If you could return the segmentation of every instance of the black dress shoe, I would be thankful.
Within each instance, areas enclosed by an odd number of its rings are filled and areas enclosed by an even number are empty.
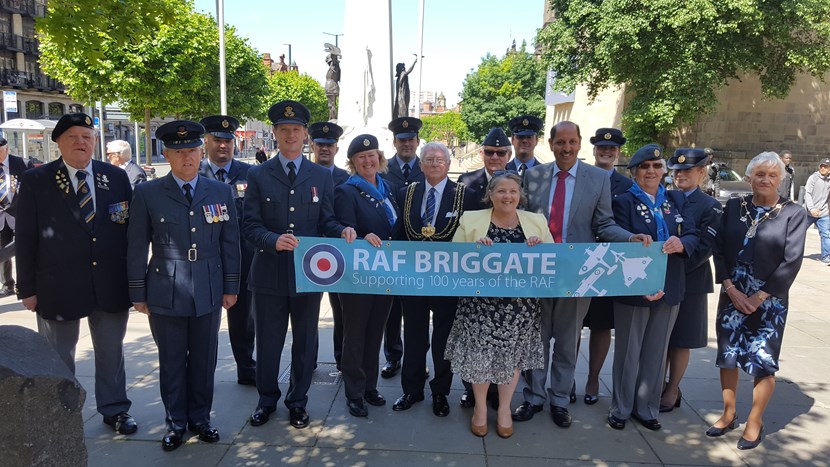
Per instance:
[[[475,406],[475,397],[472,391],[467,391],[465,390],[460,399],[460,406],[463,408],[471,408]]]
[[[450,407],[446,396],[439,394],[433,394],[432,399],[433,399],[432,408],[434,415],[441,417],[445,417],[449,415],[450,411]]]
[[[757,446],[761,444],[763,436],[764,426],[762,425],[758,435],[757,439],[751,441],[746,439],[742,436],[737,443],[737,448],[740,450],[747,450],[756,448]]]
[[[409,409],[416,403],[424,400],[424,393],[419,393],[417,394],[404,394],[399,398],[395,402],[392,407],[394,411],[404,411]]]
[[[376,406],[382,406],[386,404],[385,398],[376,390],[371,391],[367,391],[364,395],[364,399],[371,405]]]
[[[624,429],[626,424],[626,420],[618,418],[611,414],[608,414],[608,424],[612,429],[620,430]]]
[[[306,428],[309,424],[309,417],[305,408],[299,407],[289,408],[289,414],[290,424],[294,427],[300,429]]]
[[[721,428],[713,426],[706,430],[706,435],[710,437],[719,437],[733,430],[738,426],[737,419],[737,413],[728,426]]]
[[[498,392],[490,391],[488,391],[487,396],[487,400],[489,401],[490,405],[493,410],[498,410],[500,404]]]
[[[391,378],[395,376],[399,371],[401,369],[401,365],[399,361],[387,361],[383,367],[380,375],[384,378]]]
[[[656,431],[661,429],[662,427],[660,423],[657,419],[643,419],[636,415],[632,413],[632,417],[636,420],[644,427],[652,431]]]
[[[182,443],[182,438],[183,432],[179,430],[169,430],[162,439],[162,446],[163,450],[168,451],[172,451],[178,448]]]
[[[203,424],[189,425],[189,430],[193,433],[197,435],[199,439],[205,442],[209,443],[213,443],[218,442],[220,438],[219,431],[209,423],[205,423]]]
[[[368,417],[368,411],[362,399],[347,399],[347,405],[349,412],[352,416],[359,417]]]
[[[118,433],[124,435],[135,433],[137,430],[137,424],[133,418],[126,412],[122,412],[114,416],[103,418],[104,423],[110,426]]]
[[[599,399],[597,395],[593,395],[585,393],[583,400],[586,405],[593,405],[597,403]]]
[[[526,401],[521,404],[513,413],[511,417],[515,421],[519,421],[519,422],[531,420],[535,414],[540,412],[544,409],[542,405],[534,405]]]
[[[551,411],[553,420],[556,425],[562,428],[567,428],[571,426],[572,422],[572,418],[567,409],[563,408],[564,407],[551,406]]]
[[[253,426],[259,426],[263,425],[268,422],[270,418],[270,414],[276,411],[276,408],[272,408],[257,406],[255,410],[250,417],[250,424]]]
[[[679,408],[681,405],[682,394],[679,389],[678,391],[678,395],[676,400],[674,404],[668,405],[662,405],[662,403],[659,407],[659,412],[664,413],[671,412],[675,408]]]

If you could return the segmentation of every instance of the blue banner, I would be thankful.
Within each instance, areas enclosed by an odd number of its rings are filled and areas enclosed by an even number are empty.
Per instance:
[[[364,240],[357,240],[350,244],[341,239],[308,237],[301,237],[294,253],[297,292],[332,292],[418,296],[548,297],[638,296],[655,293],[664,286],[667,256],[662,252],[662,242],[655,242],[647,248],[638,243],[541,244],[531,247],[523,243],[484,245],[473,243],[386,241],[377,249]]]

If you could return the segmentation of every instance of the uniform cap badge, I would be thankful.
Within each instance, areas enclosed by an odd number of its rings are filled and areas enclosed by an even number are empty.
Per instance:
[[[227,119],[224,119],[221,124],[223,128],[227,128],[229,127],[229,123]]]
[[[529,125],[529,120],[527,119],[523,119],[522,124],[522,125],[526,127],[527,126]]]
[[[370,146],[371,142],[370,143],[369,139],[364,139],[363,141],[363,145],[367,147]]]
[[[177,130],[177,135],[183,137],[187,135],[187,130],[185,126],[179,126]]]
[[[402,123],[402,127],[404,128],[408,128],[409,126],[409,125],[408,121],[404,120]]]
[[[612,138],[612,134],[610,133],[605,133],[603,136],[605,140],[610,140]]]
[[[85,120],[86,125],[91,125],[92,123],[92,122],[89,116],[87,116],[86,115]]]
[[[322,130],[324,133],[328,133],[329,132],[329,128],[327,125],[323,127]]]
[[[684,163],[686,160],[686,159],[685,155],[680,155],[677,160],[679,164],[680,163]]]
[[[660,151],[657,149],[655,149],[654,152],[654,156],[656,157],[660,157]]]
[[[284,116],[287,117],[293,117],[296,115],[293,110],[293,107],[289,106],[286,106],[284,113]]]

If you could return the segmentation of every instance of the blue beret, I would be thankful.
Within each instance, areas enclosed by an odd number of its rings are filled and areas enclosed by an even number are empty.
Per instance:
[[[656,144],[649,144],[638,149],[632,157],[627,166],[630,169],[635,167],[644,162],[652,160],[662,160],[663,152],[662,147]]]
[[[596,134],[590,138],[590,143],[596,146],[622,146],[627,140],[623,135],[621,130],[614,128],[599,128],[596,132]]]
[[[291,100],[283,100],[271,106],[268,111],[268,116],[274,126],[283,123],[298,124],[306,126],[310,119],[310,112],[306,106],[299,102]]]
[[[162,140],[166,148],[175,149],[189,148],[201,146],[205,129],[200,123],[186,120],[177,120],[163,125],[158,128],[155,133],[156,138]]]
[[[235,132],[240,126],[239,121],[234,117],[222,115],[214,115],[203,118],[200,122],[205,128],[206,133],[209,133],[218,138],[231,139],[235,139]]]
[[[708,156],[703,149],[693,148],[678,148],[668,162],[668,168],[674,170],[681,170],[706,164]]]
[[[370,134],[363,134],[354,138],[350,144],[347,153],[347,157],[350,158],[357,153],[379,148],[378,139],[374,136]]]
[[[520,115],[510,120],[508,125],[510,132],[514,135],[524,136],[537,135],[542,129],[544,125],[543,121],[538,117],[531,115]]]
[[[64,114],[58,121],[54,129],[53,128],[51,139],[56,142],[58,137],[70,128],[74,126],[82,126],[90,129],[94,129],[92,118],[84,113]]]
[[[507,137],[505,133],[501,128],[496,127],[492,128],[482,143],[483,146],[500,147],[507,147],[513,145]]]
[[[389,122],[388,128],[393,134],[395,138],[404,139],[412,138],[418,136],[418,132],[422,126],[422,122],[420,119],[412,117],[399,117]]]
[[[332,144],[337,142],[344,131],[342,127],[334,123],[328,122],[318,122],[309,126],[309,136],[313,142],[327,144]]]

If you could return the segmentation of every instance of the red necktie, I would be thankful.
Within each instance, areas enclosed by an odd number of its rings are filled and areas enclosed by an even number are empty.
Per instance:
[[[556,243],[562,243],[562,232],[564,221],[564,207],[566,190],[565,185],[565,180],[569,175],[568,171],[560,170],[557,174],[558,179],[556,185],[550,210],[549,225],[549,229]]]

